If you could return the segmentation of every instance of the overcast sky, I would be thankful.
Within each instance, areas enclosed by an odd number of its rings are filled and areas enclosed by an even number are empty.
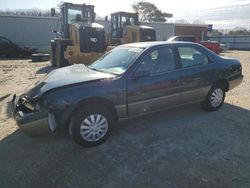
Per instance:
[[[201,0],[175,0],[171,1],[163,0],[150,0],[149,2],[154,3],[160,10],[174,14],[177,17],[185,15],[185,11],[194,11],[204,9],[208,9],[220,7],[225,6],[239,5],[243,4],[250,3],[250,0],[205,0],[207,1]],[[95,10],[97,14],[101,16],[110,15],[111,12],[120,11],[132,11],[131,6],[134,3],[138,0],[69,0],[70,2],[82,4],[83,3],[95,5]],[[0,0],[0,9],[17,9],[34,8],[49,9],[52,7],[56,7],[61,0]]]
[[[207,24],[213,24],[215,28],[222,29],[229,28],[242,27],[250,29],[250,19],[249,15],[250,9],[250,0],[186,0],[144,0],[153,3],[161,10],[165,12],[171,13],[174,15],[172,19],[168,19],[169,22],[174,22],[177,20],[187,20],[191,23],[196,20],[202,21]],[[95,6],[95,11],[97,15],[103,17],[107,15],[110,16],[110,13],[118,11],[132,11],[131,5],[139,1],[140,0],[64,0],[69,2],[81,4],[83,3],[90,4]],[[0,9],[23,9],[32,8],[49,9],[53,7],[55,8],[62,0],[0,0]]]

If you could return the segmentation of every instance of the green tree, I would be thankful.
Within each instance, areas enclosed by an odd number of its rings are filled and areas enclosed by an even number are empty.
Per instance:
[[[218,36],[222,36],[224,34],[220,31],[215,29],[214,28],[211,34],[211,36],[217,37]]]
[[[29,9],[14,9],[0,10],[0,15],[12,15],[23,16],[27,16],[42,17],[40,16],[45,17],[49,17],[51,16],[50,11],[51,10],[44,10],[36,8],[33,8]],[[59,12],[56,12],[56,16],[59,16]]]
[[[166,22],[167,20],[167,18],[169,18],[173,17],[173,14],[169,13],[163,12],[157,8],[154,4],[148,2],[140,1],[133,5],[132,6],[132,7],[134,11],[139,13],[140,22]]]
[[[250,35],[250,30],[244,29],[237,29],[229,31],[229,35]]]

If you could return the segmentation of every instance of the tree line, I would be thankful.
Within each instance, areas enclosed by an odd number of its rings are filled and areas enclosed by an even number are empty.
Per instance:
[[[139,21],[142,22],[167,22],[169,18],[173,18],[173,14],[171,13],[164,12],[158,8],[155,4],[145,1],[138,1],[132,5],[132,9],[139,14]],[[10,15],[29,16],[34,16],[49,17],[51,16],[50,11],[51,10],[44,10],[36,8],[31,8],[33,9],[20,9],[10,10],[12,9],[4,10],[0,10],[0,15]],[[226,32],[226,34],[233,35],[250,35],[250,30],[248,30],[244,28],[237,28]],[[187,20],[183,19],[178,19],[180,20],[175,20],[176,23],[184,23],[201,24],[205,24],[205,21],[195,20],[191,22]],[[222,32],[218,30],[214,30],[211,35],[218,36],[225,34],[225,32]],[[59,16],[61,14],[57,11],[55,16]],[[105,19],[99,16],[98,16],[98,19]]]
[[[167,18],[171,18],[173,16],[171,13],[167,13],[160,10],[153,4],[148,2],[140,1],[138,2],[133,4],[132,7],[134,11],[139,13],[139,18],[141,22],[166,22],[167,20]],[[50,17],[50,10],[42,10],[37,8],[34,8],[30,9],[20,9],[10,10],[12,9],[4,10],[0,10],[0,15],[11,15],[30,16],[37,16]],[[57,16],[59,14],[58,12]]]
[[[214,29],[211,34],[212,36],[216,36],[231,35],[250,35],[250,29],[242,28],[235,28],[231,30],[226,29],[228,30],[220,30]]]
[[[31,8],[33,9],[14,9],[0,10],[0,15],[8,15],[25,16],[29,16],[46,17],[50,17],[50,10],[44,10],[36,8]]]

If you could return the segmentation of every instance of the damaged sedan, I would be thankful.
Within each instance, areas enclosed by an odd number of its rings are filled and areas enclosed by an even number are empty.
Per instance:
[[[16,122],[22,131],[32,136],[39,135],[43,133],[52,133],[56,131],[68,131],[75,142],[83,146],[91,147],[103,143],[110,135],[115,124],[120,121],[185,104],[195,103],[200,102],[204,109],[211,111],[218,110],[223,104],[226,92],[240,84],[243,78],[241,63],[236,59],[221,57],[202,46],[198,44],[186,42],[145,42],[143,43],[135,43],[118,46],[111,51],[107,53],[89,66],[78,64],[54,70],[33,86],[22,95],[13,97],[13,112]]]

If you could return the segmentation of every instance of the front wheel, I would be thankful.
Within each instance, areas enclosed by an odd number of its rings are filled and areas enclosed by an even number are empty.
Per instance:
[[[220,84],[217,84],[213,86],[208,93],[206,98],[204,102],[202,104],[203,108],[208,111],[215,111],[219,109],[223,104],[225,97],[225,90],[224,86]]]
[[[69,128],[69,132],[74,141],[79,144],[86,147],[90,147],[95,146],[101,144],[106,141],[109,136],[110,136],[112,128],[114,123],[114,119],[112,115],[108,109],[103,106],[98,106],[94,105],[96,106],[85,106],[81,108],[77,111],[77,114],[75,119],[71,126]]]

